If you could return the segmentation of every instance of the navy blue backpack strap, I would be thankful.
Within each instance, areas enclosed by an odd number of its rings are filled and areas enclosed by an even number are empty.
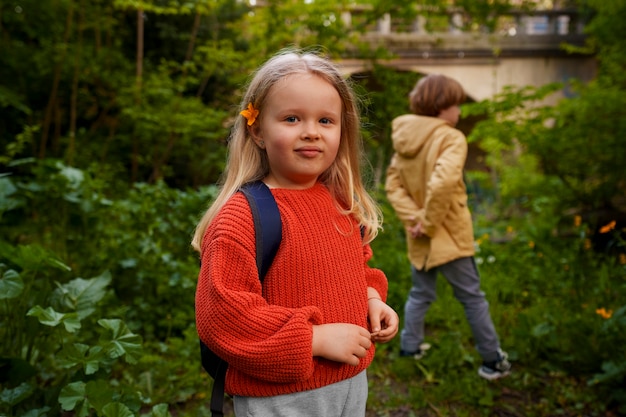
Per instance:
[[[282,226],[280,213],[275,200],[269,188],[261,181],[256,181],[243,185],[240,190],[246,197],[250,206],[255,224],[256,256],[257,267],[260,281],[263,282],[265,276],[271,265],[280,245],[282,238]]]
[[[265,276],[271,265],[280,245],[282,238],[282,225],[280,213],[275,200],[269,188],[261,181],[244,184],[239,190],[243,193],[247,200],[251,209],[255,232],[256,260],[260,281],[263,282]],[[223,410],[225,379],[228,363],[220,358],[200,341],[202,362],[203,366],[214,378],[210,404],[211,413],[212,417],[224,417]]]
[[[222,362],[217,373],[214,378],[212,391],[211,396],[210,404],[211,414],[212,417],[224,417],[223,409],[225,384],[225,377],[228,363],[220,359],[217,359]],[[201,341],[201,348],[208,349]],[[210,353],[215,355],[211,350]]]

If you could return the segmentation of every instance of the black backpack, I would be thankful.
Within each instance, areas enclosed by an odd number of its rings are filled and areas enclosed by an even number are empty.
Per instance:
[[[261,283],[273,261],[282,239],[282,223],[278,208],[269,188],[261,180],[243,185],[240,189],[247,199],[252,213],[255,231],[257,269]],[[213,417],[223,417],[223,412],[225,377],[228,363],[211,351],[204,343],[200,340],[201,361],[203,367],[214,380],[210,405],[211,412]]]

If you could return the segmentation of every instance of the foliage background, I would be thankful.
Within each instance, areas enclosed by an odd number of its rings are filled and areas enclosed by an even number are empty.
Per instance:
[[[353,56],[374,60],[373,71],[353,80],[363,100],[364,133],[370,166],[368,180],[385,213],[385,229],[374,244],[374,265],[383,269],[390,279],[389,303],[401,314],[410,278],[402,231],[380,188],[391,149],[387,140],[389,119],[407,111],[404,98],[418,75],[395,72],[375,63],[388,55],[358,43],[358,29],[367,29],[386,11],[411,22],[421,5],[436,14],[444,12],[448,2],[370,1],[354,33],[345,28],[339,13],[349,2],[268,1],[266,7],[254,8],[234,0],[157,1],[108,0],[0,1],[0,416],[81,415],[209,415],[206,397],[212,381],[200,370],[192,310],[198,259],[188,245],[195,223],[212,199],[225,158],[225,143],[241,91],[251,71],[270,55],[284,46],[317,47],[332,57]],[[547,108],[537,103],[563,85],[508,90],[492,100],[463,106],[464,116],[481,119],[468,137],[486,151],[491,172],[468,172],[483,285],[502,341],[514,362],[514,375],[494,385],[476,378],[479,363],[463,313],[443,280],[427,319],[432,352],[419,364],[397,357],[398,341],[380,347],[370,374],[369,416],[610,416],[626,414],[626,287],[624,233],[626,145],[625,6],[620,0],[589,0],[575,3],[588,18],[588,47],[571,52],[597,54],[599,66],[598,78],[586,85],[571,85],[578,95]],[[455,5],[465,11],[469,27],[495,28],[497,14],[510,7],[506,1],[457,1]]]

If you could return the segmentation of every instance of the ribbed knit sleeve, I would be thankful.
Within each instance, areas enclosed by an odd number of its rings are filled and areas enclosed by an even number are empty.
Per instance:
[[[312,356],[312,325],[328,323],[353,323],[367,328],[367,286],[373,286],[385,298],[387,289],[383,272],[367,267],[367,261],[371,256],[371,248],[362,244],[358,225],[352,218],[341,214],[336,208],[328,191],[324,186],[318,184],[307,190],[272,189],[282,219],[282,243],[261,287],[256,266],[254,231],[250,209],[244,197],[238,193],[230,199],[207,229],[202,246],[202,262],[196,294],[196,322],[200,339],[229,363],[225,390],[232,395],[261,396],[278,395],[317,388],[352,377],[367,367],[374,356],[374,346],[357,367]]]
[[[388,282],[385,275],[382,270],[378,269],[371,268],[366,264],[365,267],[366,279],[368,286],[373,288],[377,290],[381,297],[383,301],[387,301],[388,286]],[[364,258],[366,263],[373,256],[373,251],[369,245],[363,246],[364,252]]]

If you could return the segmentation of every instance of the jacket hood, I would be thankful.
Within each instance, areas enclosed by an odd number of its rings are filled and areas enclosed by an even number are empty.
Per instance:
[[[404,157],[410,158],[415,156],[437,128],[448,124],[445,120],[434,117],[421,116],[412,114],[407,114],[395,118],[392,122],[392,132],[391,136],[394,150],[399,154]]]

